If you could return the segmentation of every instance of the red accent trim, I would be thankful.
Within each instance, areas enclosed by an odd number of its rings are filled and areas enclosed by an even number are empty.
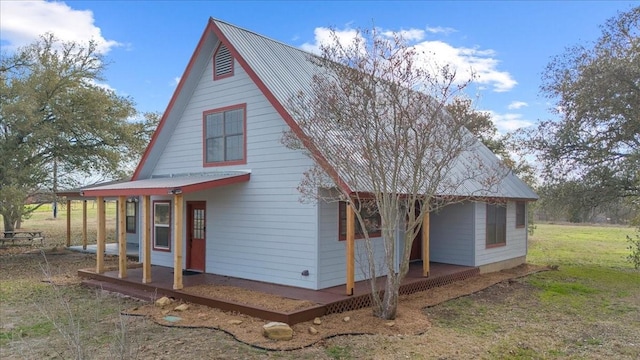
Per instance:
[[[172,208],[170,200],[153,200],[152,205],[153,212],[152,217],[153,221],[152,248],[154,251],[171,252],[171,245],[172,223]],[[169,219],[168,246],[167,248],[161,247],[156,247],[155,230],[156,232],[155,219],[155,205],[158,203],[167,203],[169,206]]]
[[[260,89],[267,99],[289,126],[292,130],[300,139],[316,160],[323,168],[336,182],[344,192],[348,194],[353,193],[348,186],[339,176],[337,172],[329,163],[312,142],[310,138],[306,136],[300,127],[286,110],[283,105],[279,102],[262,81],[244,59],[240,55],[213,20],[214,19],[210,19],[209,25],[218,38],[225,44],[231,53],[234,59],[236,59],[259,89]]]
[[[98,196],[112,197],[113,196],[133,196],[156,195],[168,195],[168,192],[177,186],[173,186],[171,187],[145,188],[115,189],[110,189],[102,190],[98,189],[85,191],[85,196],[91,197]],[[238,183],[245,182],[250,180],[250,174],[248,173],[227,178],[211,180],[177,187],[181,188],[183,193],[189,193],[217,187]]]
[[[202,133],[203,159],[203,167],[209,167],[226,166],[246,164],[247,162],[247,127],[246,123],[247,115],[247,104],[243,103],[205,111],[203,113]],[[231,110],[235,110],[237,109],[243,109],[243,159],[239,160],[215,162],[206,163],[206,116],[210,114],[219,113]]]
[[[153,135],[151,140],[146,149],[133,175],[131,180],[137,180],[148,157],[151,152],[160,133],[166,121],[168,116],[171,112],[176,100],[181,92],[183,86],[191,71],[193,66],[201,51],[201,50],[205,43],[208,36],[212,31],[213,19],[210,18],[209,23],[203,32],[195,50],[191,57],[185,70],[180,80],[162,117],[156,130]]]
[[[231,77],[234,75],[234,58],[232,53],[231,60],[231,72],[220,76],[216,76],[216,56],[220,48],[223,44],[221,41],[214,52],[212,60],[213,64],[213,79],[214,81],[219,80],[226,78]]]

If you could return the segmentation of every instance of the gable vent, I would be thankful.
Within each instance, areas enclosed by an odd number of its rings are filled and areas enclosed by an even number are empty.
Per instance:
[[[233,75],[233,58],[228,48],[223,44],[221,44],[216,51],[214,57],[214,80],[221,78],[227,77]]]

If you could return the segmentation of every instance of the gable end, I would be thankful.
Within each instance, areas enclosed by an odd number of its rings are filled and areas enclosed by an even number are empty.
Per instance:
[[[228,47],[224,44],[220,43],[215,51],[214,55],[213,68],[214,66],[213,77],[214,81],[217,80],[233,76],[234,70],[234,64],[233,57]]]

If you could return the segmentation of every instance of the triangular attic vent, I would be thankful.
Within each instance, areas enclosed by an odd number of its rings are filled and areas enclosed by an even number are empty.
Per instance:
[[[233,58],[227,46],[221,43],[214,54],[214,80],[215,80],[231,76],[233,75]]]

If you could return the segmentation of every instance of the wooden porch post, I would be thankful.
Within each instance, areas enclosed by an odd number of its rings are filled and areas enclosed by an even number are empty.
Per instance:
[[[353,295],[354,291],[355,275],[355,253],[354,249],[355,245],[355,216],[353,208],[348,204],[346,204],[346,252],[346,294],[349,296]]]
[[[97,234],[96,263],[96,273],[100,274],[104,273],[104,259],[105,243],[106,229],[105,206],[104,199],[101,195],[96,197],[97,207]]]
[[[126,237],[126,196],[118,196],[118,247],[119,265],[119,269],[118,278],[127,278],[127,270],[126,265],[127,261],[126,252],[126,244],[127,246]]]
[[[429,235],[430,227],[430,212],[426,212],[424,216],[422,227],[422,250],[423,272],[423,277],[429,277],[430,269],[430,258],[429,247],[430,239]]]
[[[87,246],[87,200],[83,200],[82,211],[82,234],[83,246],[83,250],[86,250]]]
[[[142,283],[151,283],[151,266],[150,262],[151,246],[151,207],[150,196],[146,195],[142,197],[142,207],[141,211],[142,227],[141,232],[143,264],[143,276]]]
[[[67,199],[66,202],[66,208],[67,206],[66,213],[66,247],[69,247],[71,244],[71,200]]]
[[[173,216],[174,220],[174,278],[173,290],[178,290],[183,288],[182,277],[182,272],[183,246],[182,242],[183,238],[182,234],[183,232],[183,194],[174,194],[174,212]]]

